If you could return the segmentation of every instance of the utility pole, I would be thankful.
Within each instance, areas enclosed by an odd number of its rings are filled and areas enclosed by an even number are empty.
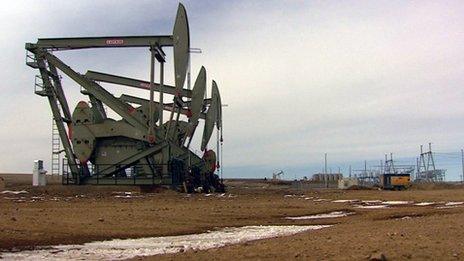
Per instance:
[[[393,172],[395,172],[395,169],[393,159],[393,153],[390,153],[391,164]]]
[[[464,150],[462,149],[461,148],[461,153],[462,169],[462,173],[461,178],[462,176],[462,182],[464,182]]]
[[[349,177],[351,178],[352,173],[352,169],[350,164],[349,169]]]
[[[367,177],[367,162],[365,159],[364,164],[364,177]]]
[[[324,174],[327,174],[327,153],[325,153],[325,163]]]
[[[419,158],[416,158],[416,167],[417,165],[416,179],[419,179],[420,173]]]

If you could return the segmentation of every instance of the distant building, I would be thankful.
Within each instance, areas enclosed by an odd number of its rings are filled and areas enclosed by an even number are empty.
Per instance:
[[[312,181],[317,182],[339,182],[337,181],[343,178],[343,174],[339,173],[317,173],[312,175]]]
[[[352,187],[360,185],[359,184],[359,180],[357,178],[353,178],[349,177],[350,178],[342,178],[338,180],[338,188],[341,189],[347,189]]]

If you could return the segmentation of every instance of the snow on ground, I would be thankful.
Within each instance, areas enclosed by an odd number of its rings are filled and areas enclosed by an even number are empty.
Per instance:
[[[369,204],[382,203],[382,201],[380,200],[363,200],[362,203]]]
[[[448,202],[444,205],[447,206],[453,206],[460,205],[464,204],[464,202]]]
[[[356,205],[353,207],[357,208],[364,209],[381,209],[388,208],[388,205]]]
[[[285,219],[294,220],[302,220],[315,219],[334,218],[343,217],[354,214],[353,212],[336,211],[334,212],[326,213],[322,214],[318,214],[306,216],[289,217],[285,217]]]
[[[436,209],[446,209],[454,208],[458,207],[455,205],[451,205],[453,206],[437,206]]]
[[[242,243],[255,240],[292,235],[302,232],[330,227],[330,225],[310,225],[308,226],[249,226],[233,228],[225,228],[220,230],[197,234],[174,236],[131,239],[117,239],[113,240],[88,243],[81,245],[61,245],[48,247],[43,249],[6,253],[0,253],[0,259],[5,260],[109,260],[120,260],[133,258],[139,256],[148,256],[181,252],[189,250],[202,250],[221,247],[228,245]]]
[[[409,201],[383,201],[382,204],[389,205],[403,205],[410,204],[413,202]]]
[[[13,195],[22,194],[26,194],[29,192],[24,190],[18,191],[5,190],[5,191],[0,192],[2,194],[15,194]]]
[[[326,199],[321,198],[317,199],[314,199],[313,202],[320,202],[325,201],[329,201],[329,199]]]
[[[352,203],[360,201],[356,199],[346,199],[344,200],[337,200],[331,201],[334,203]]]
[[[418,206],[428,206],[436,204],[435,202],[418,202],[420,203],[416,203],[413,205]]]

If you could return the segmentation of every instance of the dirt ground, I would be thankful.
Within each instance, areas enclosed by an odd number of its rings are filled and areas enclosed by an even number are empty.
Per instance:
[[[415,259],[452,260],[464,260],[464,205],[446,206],[446,202],[464,202],[464,186],[435,186],[415,188],[405,191],[351,190],[324,189],[304,191],[297,191],[286,185],[274,185],[260,181],[228,181],[228,193],[223,195],[215,194],[210,195],[200,194],[186,195],[163,189],[147,191],[138,187],[88,186],[68,186],[54,185],[38,188],[17,184],[6,186],[10,190],[27,190],[25,194],[0,194],[0,249],[4,251],[26,249],[49,245],[79,243],[116,238],[136,238],[154,236],[179,235],[203,232],[220,228],[250,225],[286,225],[333,224],[330,228],[306,232],[291,236],[261,240],[214,249],[140,258],[144,260],[167,259],[194,260],[217,259],[221,260],[238,259],[280,259],[329,260],[367,260],[382,253],[390,260]],[[425,206],[417,206],[412,203],[404,205],[396,205],[381,209],[368,209],[356,208],[357,204],[348,202],[332,202],[342,199],[398,201],[433,202],[437,204]],[[289,220],[284,217],[326,213],[332,211],[350,211],[356,213],[347,217],[307,220]]]

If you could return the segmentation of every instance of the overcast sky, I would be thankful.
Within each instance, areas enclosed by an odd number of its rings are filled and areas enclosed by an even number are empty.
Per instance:
[[[351,162],[361,162],[365,159],[376,162],[392,151],[398,158],[417,156],[420,144],[432,142],[435,149],[441,152],[458,152],[464,145],[464,90],[462,86],[464,64],[464,1],[393,1],[185,1],[190,25],[191,47],[202,48],[202,54],[192,54],[192,73],[196,76],[202,64],[207,68],[209,82],[212,78],[218,82],[223,102],[230,105],[224,109],[224,173],[226,177],[243,176],[269,177],[273,169],[282,169],[292,175],[309,175],[322,167],[324,152],[329,153],[331,162],[345,166]],[[33,160],[39,158],[49,163],[51,142],[51,113],[46,99],[33,94],[34,76],[37,72],[25,65],[24,42],[34,42],[40,37],[54,37],[171,34],[177,7],[176,1],[13,1],[0,9],[0,51],[0,71],[2,93],[0,97],[0,172],[30,172]],[[145,49],[106,49],[55,53],[73,68],[83,73],[88,69],[148,80],[149,52]],[[72,109],[81,98],[78,85],[64,78],[64,85]],[[172,59],[167,65],[167,81],[173,83]],[[117,95],[125,89],[108,86]],[[148,93],[130,90],[134,93],[148,97]]]

